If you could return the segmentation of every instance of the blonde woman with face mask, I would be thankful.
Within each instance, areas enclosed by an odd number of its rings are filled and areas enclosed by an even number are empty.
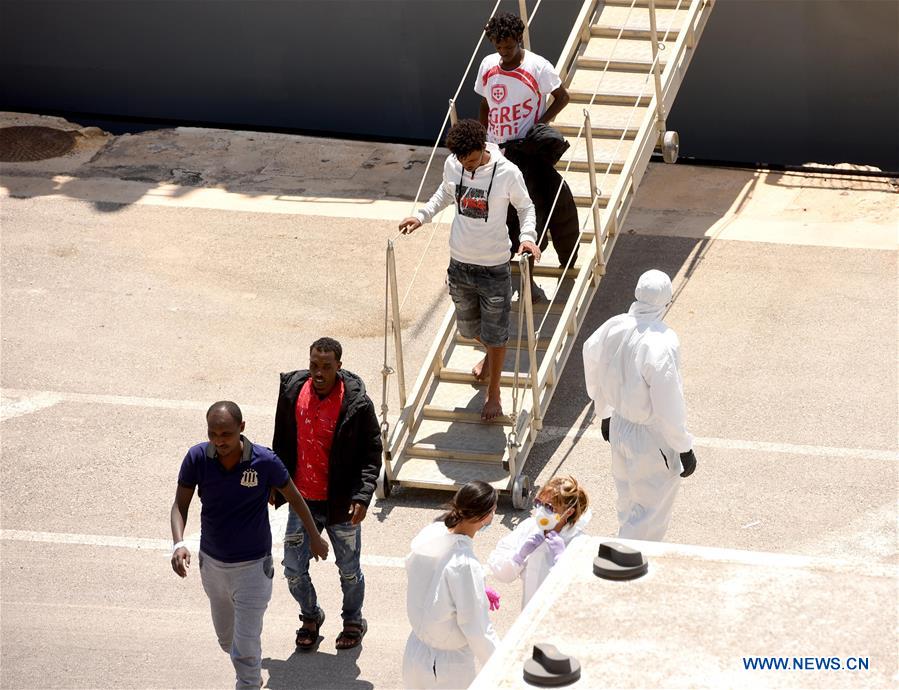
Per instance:
[[[412,541],[411,552],[406,558],[407,582],[407,612],[412,631],[407,641],[403,662],[403,682],[405,688],[467,688],[476,676],[476,659],[483,667],[499,642],[488,615],[488,599],[485,593],[484,572],[473,551],[473,538],[492,523],[497,503],[497,491],[483,481],[472,481],[460,488],[450,503],[449,511],[438,520],[424,528]]]
[[[499,581],[509,583],[520,577],[522,581],[522,609],[533,596],[572,540],[583,534],[583,530],[590,519],[589,502],[588,496],[572,476],[551,478],[538,494],[530,517],[520,523],[516,529],[501,540],[488,559],[488,571]]]

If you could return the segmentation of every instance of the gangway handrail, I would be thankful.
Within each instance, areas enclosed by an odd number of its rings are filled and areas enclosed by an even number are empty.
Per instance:
[[[632,148],[624,164],[618,180],[609,198],[609,202],[601,215],[602,219],[601,232],[595,232],[593,242],[601,243],[609,239],[613,245],[607,249],[610,254],[618,233],[608,233],[607,229],[618,225],[618,212],[624,210],[625,190],[629,185],[633,185],[633,176],[637,161],[645,155],[647,147],[655,148],[655,140],[641,136],[648,127],[654,126],[657,109],[652,107],[657,96],[654,96],[636,136],[635,141],[643,140],[643,145]],[[541,365],[538,377],[541,390],[553,378],[552,374],[557,364],[555,353],[558,349],[567,329],[557,328],[550,341],[547,351],[547,355]],[[681,30],[672,50],[672,56],[665,68],[666,73],[682,58],[681,54],[686,48],[688,31]],[[594,271],[585,269],[590,268],[590,262],[586,262],[579,271],[571,294],[575,294],[584,289],[588,277]],[[702,6],[707,4],[708,0],[691,0],[684,26],[692,26]],[[558,323],[568,323],[579,300],[569,298]],[[646,85],[646,82],[636,100],[632,113],[636,111]],[[667,38],[673,21],[673,17],[662,41]],[[680,8],[682,0],[679,0],[676,9]],[[605,176],[609,174],[610,166],[606,171]],[[660,53],[656,59],[660,59]]]
[[[617,139],[615,148],[602,177],[602,183],[606,180],[614,163],[615,156],[626,138],[633,116],[640,107],[640,101],[649,81],[649,77],[660,62],[661,54],[657,53],[648,73],[631,109],[621,135]],[[580,139],[586,128],[590,126],[590,122],[588,114],[588,108],[593,105],[604,77],[608,71],[615,48],[622,35],[628,19],[635,6],[636,0],[632,0],[627,13],[609,55],[601,71],[602,75],[597,81],[590,100],[584,110],[585,114],[585,121],[580,127],[575,138]],[[591,215],[594,219],[594,234],[599,235],[602,228],[596,221],[597,208],[596,204],[598,199],[597,190],[602,191],[602,185],[596,183],[596,173],[594,166],[589,164],[589,172],[593,197],[593,202],[591,206]],[[558,288],[552,296],[537,331],[538,337],[542,330],[551,312],[550,308],[554,303],[558,293]],[[545,234],[560,194],[563,185],[560,184],[547,217],[543,232]],[[558,284],[564,279],[572,264],[574,253],[572,253],[564,268]],[[604,256],[600,250],[601,244],[594,248],[598,258],[597,263],[604,268],[605,261]],[[662,40],[663,42],[667,39],[674,21],[674,15],[672,15]],[[590,219],[589,215],[580,230],[577,244],[580,245],[587,223]],[[654,0],[650,0],[649,5],[650,16],[654,24]],[[592,159],[592,142],[587,141],[588,157]],[[563,175],[569,171],[574,158],[569,158]],[[673,11],[679,11],[684,0],[679,0]],[[642,123],[635,141],[640,139],[640,134],[643,130]],[[627,177],[624,164],[620,177]],[[692,0],[697,6],[701,5],[702,0]],[[613,195],[610,195],[608,206],[612,206]],[[592,139],[592,132],[588,132],[587,139]],[[646,118],[654,109],[649,107]],[[607,233],[602,231],[602,239],[604,240]],[[599,257],[603,257],[602,262],[599,261]]]

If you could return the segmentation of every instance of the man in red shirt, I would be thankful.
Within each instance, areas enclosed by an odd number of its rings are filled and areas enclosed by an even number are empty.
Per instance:
[[[343,628],[336,641],[337,649],[348,649],[359,645],[368,625],[362,616],[364,577],[360,566],[361,546],[361,525],[371,501],[381,464],[382,444],[374,405],[366,393],[364,384],[358,376],[341,368],[342,347],[335,339],[321,337],[310,346],[309,369],[282,373],[272,448],[281,459],[309,508],[317,527],[327,532],[333,548],[343,593]],[[316,649],[325,615],[319,606],[308,568],[311,555],[307,532],[297,514],[291,508],[284,540],[284,571],[289,590],[300,606],[302,626],[296,632],[296,647],[301,650]],[[275,506],[280,506],[284,501],[275,495]]]

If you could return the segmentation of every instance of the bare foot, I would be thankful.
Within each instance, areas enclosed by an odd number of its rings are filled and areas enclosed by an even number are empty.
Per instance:
[[[503,414],[500,400],[496,399],[488,398],[483,407],[481,417],[482,421],[490,421]]]
[[[488,355],[484,355],[486,356],[472,368],[471,372],[477,381],[483,381],[489,377]]]

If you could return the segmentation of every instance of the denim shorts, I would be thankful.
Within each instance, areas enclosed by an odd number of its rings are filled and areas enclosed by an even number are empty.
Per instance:
[[[455,306],[457,324],[460,335],[472,339],[479,338],[484,345],[490,347],[504,347],[509,339],[509,329],[512,293],[511,282],[511,268],[509,263],[492,266],[484,266],[462,263],[451,258],[447,272],[449,292]]]

